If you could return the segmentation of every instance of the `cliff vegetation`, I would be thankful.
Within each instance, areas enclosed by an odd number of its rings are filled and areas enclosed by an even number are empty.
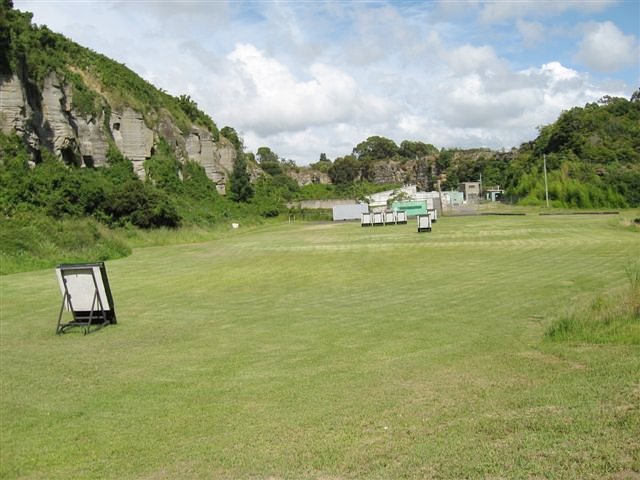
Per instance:
[[[216,140],[220,137],[217,127],[213,120],[199,108],[189,96],[174,97],[156,88],[125,66],[87,48],[81,46],[44,26],[32,24],[32,14],[3,5],[0,20],[2,54],[0,58],[0,73],[4,75],[16,74],[29,83],[35,98],[41,92],[46,78],[53,72],[63,81],[73,86],[73,106],[86,117],[99,117],[103,111],[126,106],[142,113],[148,128],[156,127],[161,111],[168,112],[183,133],[187,133],[193,124],[206,128]]]

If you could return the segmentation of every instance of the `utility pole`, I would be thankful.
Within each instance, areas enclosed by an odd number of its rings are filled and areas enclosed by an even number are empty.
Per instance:
[[[547,177],[546,158],[546,154],[543,154],[544,177],[545,187],[546,206],[549,207],[548,187]]]

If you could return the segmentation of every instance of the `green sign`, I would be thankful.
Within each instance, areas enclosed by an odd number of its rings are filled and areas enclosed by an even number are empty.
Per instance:
[[[406,212],[407,216],[415,216],[425,214],[427,214],[427,206],[425,201],[399,201],[392,204],[392,209],[395,211],[402,211]]]

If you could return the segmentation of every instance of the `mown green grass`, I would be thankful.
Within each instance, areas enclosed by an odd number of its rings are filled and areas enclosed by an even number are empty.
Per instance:
[[[120,323],[84,337],[80,334],[54,335],[60,297],[53,271],[48,270],[1,277],[1,399],[0,477],[7,478],[620,478],[640,473],[640,346],[545,341],[545,329],[570,306],[592,301],[596,293],[625,287],[625,263],[640,252],[640,235],[601,216],[538,217],[441,217],[431,233],[417,234],[413,225],[362,229],[358,224],[283,224],[235,231],[216,240],[195,244],[143,248],[107,265]]]

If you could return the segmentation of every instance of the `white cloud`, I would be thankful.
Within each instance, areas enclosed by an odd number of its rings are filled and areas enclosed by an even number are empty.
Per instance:
[[[570,10],[586,12],[595,12],[599,11],[616,2],[613,0],[578,0],[568,1],[546,0],[523,0],[515,1],[503,0],[499,1],[473,2],[480,5],[480,19],[485,22],[501,22],[512,18],[535,17],[541,17],[557,15]]]
[[[516,22],[516,26],[522,38],[523,43],[525,47],[530,48],[536,46],[544,40],[546,31],[545,26],[538,22],[530,22],[519,18]]]
[[[589,25],[576,56],[577,61],[595,70],[603,72],[613,72],[634,65],[638,66],[640,62],[640,50],[635,35],[625,35],[610,20],[602,23],[594,23]]]
[[[409,135],[440,147],[461,147],[484,146],[495,148],[516,146],[536,137],[536,127],[553,122],[562,110],[594,101],[605,94],[606,90],[593,86],[587,75],[566,67],[556,61],[537,67],[520,70],[514,70],[498,58],[502,69],[496,73],[486,69],[478,68],[465,74],[457,73],[453,70],[437,79],[438,86],[429,94],[432,99],[432,108],[414,108],[411,113],[402,116],[395,131],[399,141]]]
[[[391,107],[391,103],[361,90],[352,76],[326,64],[316,63],[310,66],[306,72],[310,79],[297,79],[287,66],[267,56],[253,45],[239,44],[227,57],[229,70],[224,77],[217,80],[221,113],[241,129],[254,131],[265,136],[278,132],[289,132],[302,130],[309,127],[356,120],[364,116],[375,118],[385,115]]]
[[[454,74],[465,74],[473,72],[495,72],[503,70],[506,66],[504,61],[499,58],[492,47],[486,46],[475,47],[470,45],[465,45],[444,53],[445,59],[452,69]]]

